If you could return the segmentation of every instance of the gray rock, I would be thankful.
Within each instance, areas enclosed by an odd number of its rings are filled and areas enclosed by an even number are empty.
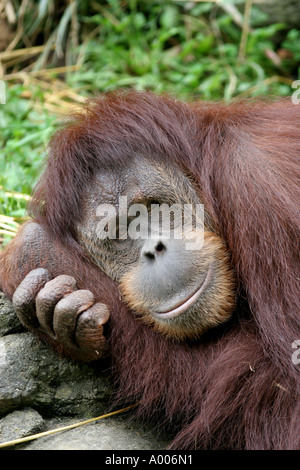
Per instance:
[[[165,449],[169,441],[163,436],[157,436],[154,430],[150,430],[135,422],[129,423],[122,417],[113,417],[66,431],[60,432],[56,434],[34,440],[24,446],[25,450],[158,450]],[[58,421],[57,419],[47,423],[47,428],[53,429],[74,423],[77,420],[64,418]]]
[[[22,438],[43,431],[45,427],[45,423],[42,417],[38,412],[34,410],[29,408],[29,409],[15,411],[9,414],[5,417],[0,420],[0,442],[4,442]]]
[[[25,330],[18,318],[15,312],[9,299],[0,291],[0,337],[5,335],[20,332]]]
[[[0,415],[21,407],[33,407],[44,415],[53,416],[58,414],[67,415],[91,415],[100,414],[106,410],[112,391],[107,374],[95,370],[92,366],[74,362],[68,359],[61,358],[47,346],[42,343],[31,333],[23,333],[10,335],[0,338]]]

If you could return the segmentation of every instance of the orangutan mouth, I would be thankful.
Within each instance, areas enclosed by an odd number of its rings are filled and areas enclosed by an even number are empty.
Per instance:
[[[206,275],[201,285],[197,289],[196,291],[192,293],[189,297],[177,305],[172,309],[168,311],[162,312],[152,312],[152,315],[158,318],[165,319],[173,318],[183,313],[195,303],[200,296],[206,289],[210,283],[212,275],[212,267],[210,266],[207,271]]]

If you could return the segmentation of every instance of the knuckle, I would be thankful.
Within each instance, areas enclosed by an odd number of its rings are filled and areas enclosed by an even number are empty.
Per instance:
[[[48,281],[42,289],[38,293],[36,299],[37,306],[48,305],[48,306],[53,305],[60,301],[62,297],[66,296],[71,293],[77,288],[75,279],[73,277],[64,275],[60,275],[52,280]]]
[[[13,296],[12,301],[14,306],[17,307],[25,305],[31,302],[36,296],[39,291],[51,278],[51,277],[48,271],[42,268],[38,268],[29,272],[25,277],[16,290]]]
[[[74,277],[67,275],[59,275],[52,280],[47,283],[46,287],[50,286],[55,289],[74,289],[78,286],[76,286],[76,281]]]
[[[37,293],[36,300],[37,303],[46,303],[50,301],[51,299],[51,290],[50,292],[46,290],[43,288]]]
[[[71,293],[67,296],[60,300],[60,301],[56,306],[56,308],[61,309],[66,309],[77,310],[75,311],[86,309],[94,304],[94,296],[90,291],[86,290],[78,290]]]
[[[102,324],[106,323],[109,319],[110,317],[110,311],[107,305],[103,303],[95,303],[93,307],[89,310],[92,310],[94,315],[101,319]]]

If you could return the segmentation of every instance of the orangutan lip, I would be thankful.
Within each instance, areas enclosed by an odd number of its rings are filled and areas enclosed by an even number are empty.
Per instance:
[[[191,305],[193,305],[200,296],[206,289],[210,282],[212,274],[212,267],[210,266],[203,281],[201,285],[193,294],[171,310],[164,312],[152,312],[152,316],[153,315],[158,318],[164,319],[173,318],[181,314],[187,310]]]

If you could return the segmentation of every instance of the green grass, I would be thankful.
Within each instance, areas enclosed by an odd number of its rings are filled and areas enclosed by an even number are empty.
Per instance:
[[[279,80],[269,83],[267,79],[274,75],[286,75],[285,64],[275,67],[271,60],[266,57],[266,49],[274,50],[274,35],[285,26],[281,24],[262,27],[257,26],[249,36],[244,56],[238,59],[242,32],[240,27],[235,24],[231,16],[219,9],[212,3],[199,3],[190,8],[184,2],[129,2],[132,6],[128,10],[121,9],[119,1],[109,0],[110,10],[101,9],[100,13],[89,16],[82,16],[82,22],[85,28],[89,27],[90,31],[100,30],[85,46],[85,58],[80,71],[71,75],[67,82],[72,86],[94,92],[112,90],[121,87],[131,86],[141,90],[151,89],[156,92],[168,91],[178,96],[190,98],[217,99],[223,98],[228,100],[235,96],[248,91],[251,96],[272,93],[282,95],[290,93],[290,85]],[[299,50],[300,38],[296,31],[287,44],[287,49]],[[253,22],[259,24],[263,17],[255,7],[252,13]],[[289,64],[290,69],[298,63],[295,56],[295,64]]]
[[[20,95],[23,89],[23,86],[13,86],[7,89],[7,103],[0,106],[0,123],[1,127],[0,144],[1,149],[0,170],[0,187],[9,190],[17,191],[24,194],[29,194],[40,170],[41,162],[44,157],[48,140],[54,129],[54,118],[50,116],[45,112],[41,114],[34,111],[31,100],[23,99]],[[0,212],[7,215],[20,216],[24,213],[16,206],[12,207],[8,214],[7,207],[3,200],[4,197],[2,189],[0,204]]]
[[[26,215],[26,203],[40,172],[42,160],[45,158],[47,142],[54,129],[54,118],[46,112],[38,113],[34,110],[32,102],[21,97],[23,86],[10,86],[7,90],[6,105],[0,105],[0,149],[1,154],[0,161],[0,244],[4,236],[4,244],[12,237],[6,225],[9,223],[6,217],[1,219],[1,215],[11,217],[17,222],[21,222]],[[16,225],[11,220],[10,224],[13,229]]]

